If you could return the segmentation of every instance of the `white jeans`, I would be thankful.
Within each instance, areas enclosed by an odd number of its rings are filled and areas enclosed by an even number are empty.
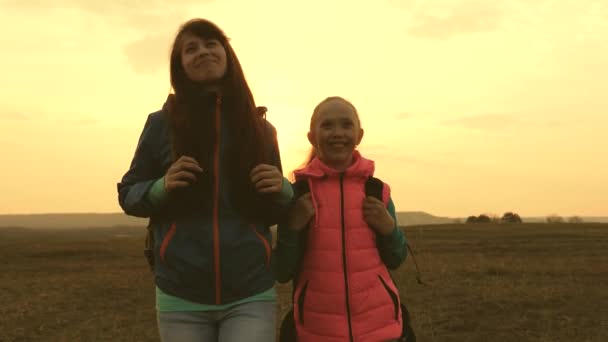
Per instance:
[[[161,312],[157,312],[157,319],[161,341],[168,342],[274,342],[276,327],[276,301],[257,301],[234,306],[228,309],[219,311]]]

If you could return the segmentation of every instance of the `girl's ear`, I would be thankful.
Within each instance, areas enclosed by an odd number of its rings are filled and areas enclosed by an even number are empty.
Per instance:
[[[311,145],[316,148],[315,136],[314,135],[312,131],[310,131],[307,133],[307,137]]]
[[[361,142],[364,135],[364,131],[361,127],[359,130],[359,133],[357,139],[356,145],[359,145]]]

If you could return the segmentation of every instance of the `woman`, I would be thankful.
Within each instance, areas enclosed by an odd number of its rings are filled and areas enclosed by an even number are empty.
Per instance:
[[[171,82],[174,93],[170,94],[162,110],[149,115],[129,170],[118,185],[120,205],[127,214],[142,217],[150,217],[150,228],[153,233],[157,316],[161,341],[273,341],[275,333],[276,295],[273,287],[274,279],[270,268],[271,238],[269,226],[276,223],[286,210],[293,194],[290,183],[283,177],[275,130],[265,119],[265,108],[257,108],[236,55],[222,30],[208,20],[194,19],[182,25],[173,44],[170,65]]]

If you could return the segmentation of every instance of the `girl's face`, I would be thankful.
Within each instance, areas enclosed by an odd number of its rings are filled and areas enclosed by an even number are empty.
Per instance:
[[[321,105],[321,106],[313,124],[312,131],[308,133],[308,138],[310,142],[316,150],[319,159],[328,166],[340,171],[346,170],[352,164],[352,153],[363,137],[363,131],[360,127],[358,118],[352,107],[345,103],[339,100],[331,100]]]
[[[226,52],[222,44],[216,39],[203,39],[191,33],[185,33],[182,38],[182,44],[180,53],[182,65],[187,77],[194,82],[214,82],[222,79],[226,72],[227,64]]]

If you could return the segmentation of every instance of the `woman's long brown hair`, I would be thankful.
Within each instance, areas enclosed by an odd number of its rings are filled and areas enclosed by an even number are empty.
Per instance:
[[[273,142],[265,135],[264,118],[257,110],[252,93],[246,81],[241,65],[224,32],[212,22],[204,19],[193,19],[182,25],[173,43],[170,60],[170,71],[171,83],[174,93],[169,96],[168,105],[170,128],[170,135],[174,160],[186,155],[194,157],[204,170],[211,171],[213,147],[216,139],[215,124],[215,103],[217,95],[222,97],[222,115],[226,124],[230,126],[229,150],[223,152],[224,158],[221,173],[227,175],[231,184],[231,199],[238,209],[253,210],[259,200],[258,196],[249,178],[249,173],[254,166],[260,163],[269,163],[269,156],[267,144]],[[208,85],[191,81],[184,71],[181,60],[181,52],[183,37],[187,32],[203,39],[217,39],[226,51],[226,74],[218,83],[221,95],[206,90]]]

